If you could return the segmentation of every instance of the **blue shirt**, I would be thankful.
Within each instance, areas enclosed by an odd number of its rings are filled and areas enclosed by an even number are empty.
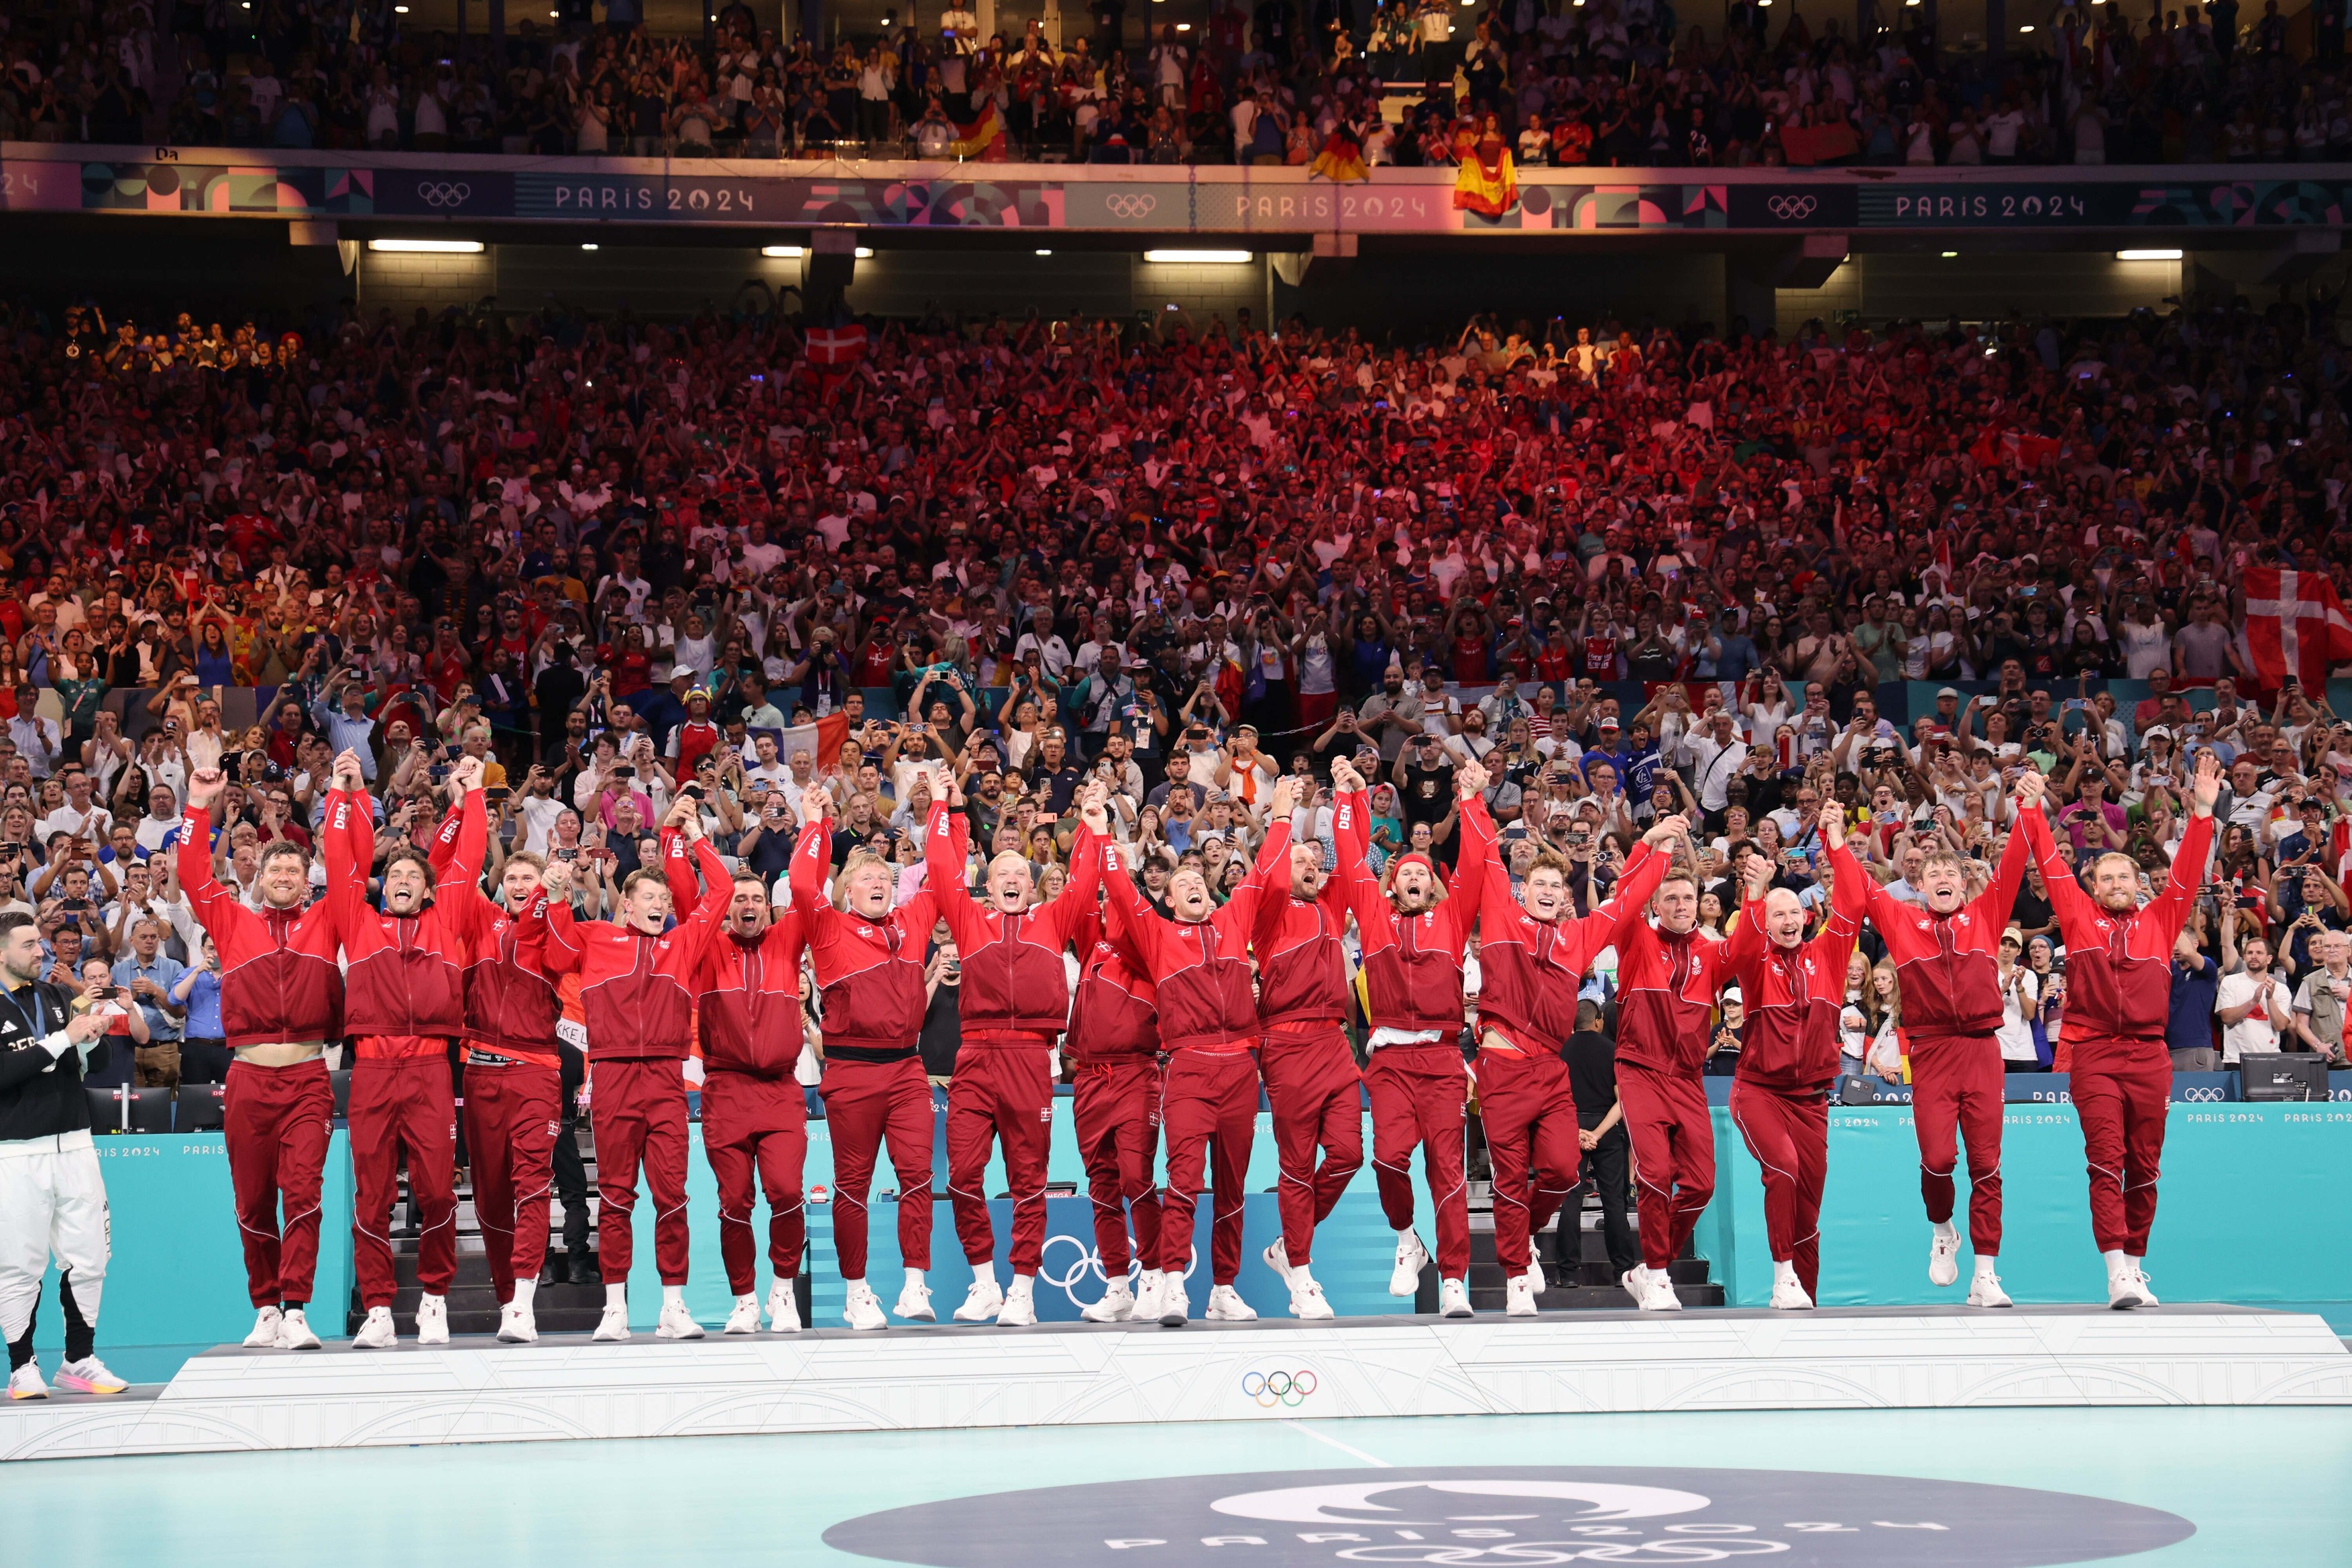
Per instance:
[[[142,968],[134,951],[117,961],[110,971],[115,984],[128,988],[136,978],[147,978],[167,991],[185,972],[186,966],[159,950],[152,963]],[[138,999],[152,1039],[180,1039],[182,1023],[155,1000],[142,995]]]
[[[2176,958],[2172,963],[2166,1046],[2171,1050],[2210,1049],[2214,1047],[2213,1015],[2221,972],[2213,960],[2200,955],[2193,965],[2185,965]]]
[[[184,1021],[185,1037],[191,1039],[225,1039],[225,1032],[221,1015],[219,977],[215,972],[205,971],[199,973],[191,985],[187,997],[187,1010]]]

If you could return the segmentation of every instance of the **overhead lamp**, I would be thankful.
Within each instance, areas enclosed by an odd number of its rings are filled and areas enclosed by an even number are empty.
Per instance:
[[[1206,249],[1148,249],[1142,254],[1146,263],[1163,264],[1246,264],[1254,258],[1254,253],[1244,250]]]
[[[2179,249],[2158,248],[2119,249],[2116,254],[2116,258],[2120,261],[2178,261],[2182,259],[2183,252]]]
[[[766,258],[779,259],[799,259],[804,256],[804,248],[798,246],[772,245],[761,247],[761,255]]]
[[[595,252],[600,248],[596,243],[583,243],[580,248],[584,252]]]
[[[378,238],[368,241],[370,249],[377,252],[437,254],[478,254],[485,249],[484,243],[477,240],[397,238]]]
[[[1040,258],[1050,258],[1054,253],[1050,248],[1036,248],[1034,254]]]

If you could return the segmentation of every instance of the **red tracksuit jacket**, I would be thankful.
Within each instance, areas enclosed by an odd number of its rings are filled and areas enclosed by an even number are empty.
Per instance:
[[[331,1042],[344,1036],[344,979],[337,960],[339,943],[333,911],[326,900],[298,910],[250,910],[213,876],[208,812],[190,806],[185,815],[177,863],[181,887],[217,950],[221,972],[223,1026],[230,1047],[268,1043]],[[327,809],[331,813],[342,792],[330,792]]]
[[[1066,1058],[1079,1065],[1155,1058],[1160,1045],[1156,992],[1141,957],[1124,941],[1115,939],[1099,910],[1089,907],[1072,935],[1081,963],[1064,1051]]]
[[[1170,1052],[1189,1047],[1233,1051],[1255,1043],[1261,1028],[1251,982],[1247,946],[1259,904],[1275,876],[1288,877],[1289,822],[1273,823],[1252,871],[1226,903],[1203,922],[1181,923],[1158,915],[1114,858],[1118,851],[1106,840],[1099,843],[1110,927],[1130,941],[1154,982],[1163,1045]]]
[[[925,842],[927,885],[956,942],[962,973],[957,1004],[964,1045],[987,1045],[982,1035],[1026,1035],[1050,1046],[1070,1019],[1070,988],[1062,953],[1094,917],[1101,866],[1091,830],[1081,824],[1073,841],[1069,877],[1062,895],[1013,916],[975,901],[964,886],[968,856],[968,823],[960,812],[933,812]]]
[[[1250,938],[1258,970],[1257,1010],[1263,1029],[1317,1025],[1342,1026],[1349,1016],[1352,990],[1342,940],[1350,910],[1347,886],[1339,877],[1328,878],[1314,900],[1301,900],[1291,893],[1288,858],[1269,876],[1264,894],[1257,900]]]
[[[691,980],[731,900],[731,882],[722,880],[667,931],[656,937],[614,921],[576,921],[567,902],[549,906],[546,958],[552,973],[577,973],[592,1059],[685,1058],[689,1053],[691,1032]],[[664,863],[687,855],[682,836],[667,829],[660,835]]]
[[[448,1038],[465,1032],[470,918],[462,898],[478,878],[487,837],[481,795],[472,790],[459,809],[447,814],[429,842],[428,856],[436,869],[436,900],[413,916],[396,917],[368,905],[365,889],[374,853],[372,803],[363,791],[330,802],[321,826],[329,895],[345,963],[346,1024],[363,1058],[439,1055]]]
[[[1713,1007],[1727,971],[1727,943],[1696,928],[1679,935],[1651,926],[1635,907],[1635,916],[1617,938],[1620,984],[1617,1058],[1664,1072],[1691,1076],[1701,1074],[1711,1037]]]
[[[1484,858],[1486,887],[1482,904],[1481,987],[1478,1007],[1482,1028],[1492,1026],[1522,1049],[1555,1053],[1574,1031],[1578,993],[1596,954],[1619,942],[1621,932],[1636,923],[1667,866],[1667,856],[1638,844],[1613,886],[1611,897],[1587,916],[1546,922],[1534,919],[1512,898],[1507,872],[1496,855]]]
[[[730,1071],[778,1081],[792,1079],[803,1042],[803,1024],[798,985],[804,937],[802,917],[796,909],[772,910],[770,926],[755,939],[745,940],[723,926],[710,938],[691,982],[705,1069]],[[724,889],[731,905],[733,879],[721,858],[704,841],[696,841],[692,856],[706,886],[698,889],[685,858],[666,858],[664,868],[677,908],[692,907],[706,890]]]
[[[2067,864],[2059,858],[2049,824],[2041,811],[2021,814],[2066,945],[2065,1033],[2077,1066],[2115,1064],[2129,1057],[2129,1045],[2163,1044],[2169,1008],[2171,952],[2204,874],[2213,836],[2212,817],[2194,815],[2187,827],[2164,892],[2139,910],[2119,919],[2098,905],[2079,885]]]
[[[1843,846],[1830,853],[1836,872],[1830,919],[1822,932],[1792,950],[1771,944],[1763,929],[1763,901],[1743,900],[1739,923],[1726,945],[1728,972],[1741,988],[1746,1020],[1736,1076],[1762,1087],[1786,1093],[1813,1093],[1824,1089],[1837,1075],[1839,1018],[1844,1003],[1847,964],[1859,933],[1867,874]]]
[[[1484,864],[1495,852],[1494,828],[1482,799],[1465,800],[1460,821],[1462,848],[1450,894],[1430,911],[1401,919],[1367,866],[1370,815],[1365,792],[1340,794],[1335,808],[1334,837],[1339,865],[1339,879],[1358,924],[1368,1016],[1371,1027],[1414,1034],[1439,1033],[1449,1045],[1457,1037],[1465,1018],[1463,975],[1466,942],[1479,918],[1487,884]]]
[[[877,922],[833,906],[824,897],[824,880],[830,859],[830,835],[815,823],[802,833],[790,865],[793,907],[800,913],[821,999],[824,1050],[828,1058],[868,1062],[898,1060],[914,1055],[928,1001],[923,976],[928,944],[939,916],[936,892],[928,888]],[[935,832],[947,808],[942,801],[932,805],[926,833]]]
[[[459,916],[465,942],[465,1038],[482,1054],[515,1058],[553,1070],[561,1069],[556,1029],[562,1015],[555,974],[547,966],[548,898],[537,889],[520,910],[507,910],[484,894],[478,881],[440,881],[435,906],[450,908]],[[457,858],[457,838],[447,817],[433,837],[429,854],[437,873]]]
[[[1898,900],[1874,879],[1865,879],[1866,915],[1884,941],[1899,975],[1904,1034],[1919,1041],[1969,1037],[1990,1039],[2002,1020],[2003,1009],[1998,966],[1998,943],[2010,917],[2026,863],[2027,835],[2014,827],[1987,890],[1949,916],[1938,917],[1924,906]]]

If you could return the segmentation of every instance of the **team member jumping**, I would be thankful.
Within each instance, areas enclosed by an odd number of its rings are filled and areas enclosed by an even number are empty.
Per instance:
[[[1480,1033],[1476,1085],[1492,1170],[1496,1253],[1507,1273],[1507,1315],[1535,1316],[1545,1277],[1529,1241],[1554,1215],[1579,1179],[1580,1129],[1561,1047],[1574,1030],[1579,989],[1594,956],[1644,909],[1668,862],[1660,847],[1685,831],[1683,817],[1661,818],[1626,861],[1607,901],[1582,918],[1568,917],[1567,862],[1549,849],[1538,855],[1526,874],[1518,903],[1511,898],[1507,873],[1496,854],[1482,852]],[[1482,805],[1467,803],[1463,821],[1485,821]]]
[[[1834,873],[1831,914],[1822,931],[1808,942],[1803,934],[1808,917],[1795,892],[1769,887],[1774,868],[1768,857],[1751,857],[1739,923],[1726,947],[1727,970],[1741,989],[1748,1023],[1728,1103],[1733,1120],[1762,1169],[1768,1240],[1775,1266],[1772,1308],[1811,1309],[1818,1283],[1818,1220],[1826,1173],[1828,1089],[1837,1072],[1838,1032],[1848,961],[1858,936],[1867,874],[1845,848],[1842,812],[1825,811],[1820,820]]]
[[[756,1292],[756,1240],[751,1225],[755,1173],[770,1209],[768,1327],[775,1332],[795,1331],[803,1327],[794,1291],[805,1236],[803,1182],[807,1146],[806,1098],[794,1072],[804,1040],[799,987],[804,927],[796,910],[773,911],[763,879],[747,868],[731,872],[707,840],[697,838],[691,851],[704,887],[699,890],[683,857],[664,861],[674,905],[689,908],[703,890],[727,890],[729,900],[721,934],[709,944],[693,980],[705,1077],[701,1087],[704,1148],[718,1184],[721,1258],[734,1300],[723,1333],[755,1334],[762,1321]]]
[[[1997,1275],[2002,1214],[2000,1146],[2006,1073],[1995,1035],[2003,1015],[1997,952],[2026,866],[2027,835],[2015,824],[1990,886],[1973,900],[1966,900],[1966,867],[1958,856],[1944,850],[1928,856],[1919,875],[1920,906],[1899,901],[1872,878],[1863,879],[1867,914],[1896,967],[1911,1067],[1914,1118],[1921,1152],[1921,1188],[1932,1230],[1928,1277],[1939,1288],[1957,1283],[1959,1238],[1954,1226],[1956,1135],[1964,1142],[1970,1185],[1969,1225],[1974,1264],[1968,1305],[1990,1309],[2012,1305]],[[2016,796],[2019,812],[2039,816],[2044,775],[2029,768]]]
[[[1017,850],[995,855],[985,868],[983,907],[964,888],[969,847],[963,795],[950,780],[946,812],[936,814],[926,838],[927,884],[957,946],[961,973],[958,1004],[961,1033],[945,1108],[948,1179],[956,1231],[975,1275],[967,1300],[952,1313],[957,1321],[1034,1325],[1034,1286],[1045,1236],[1045,1197],[1053,1099],[1052,1051],[1069,1017],[1070,996],[1063,953],[1094,913],[1101,864],[1084,818],[1072,845],[1069,879],[1061,896],[1034,908],[1034,889],[1028,859]],[[1010,1293],[1000,1289],[994,1272],[994,1242],[983,1183],[992,1142],[1001,1139],[1013,1204]],[[1088,803],[1103,793],[1100,784],[1087,785]]]
[[[2109,1306],[2121,1310],[2158,1304],[2143,1266],[2153,1220],[2172,1074],[2165,1031],[2170,1003],[2170,956],[2208,865],[2221,772],[2210,750],[2200,753],[2192,785],[2192,813],[2162,893],[2143,908],[2138,905],[2139,867],[2129,856],[2103,854],[2094,861],[2088,897],[2058,853],[2046,816],[2039,809],[2022,814],[2065,944],[2067,960],[2066,1037],[2074,1051],[2070,1092],[2084,1131],[2094,1233],[2107,1270]]]
[[[1680,1310],[1670,1273],[1713,1194],[1716,1178],[1712,1121],[1701,1074],[1712,1032],[1713,1007],[1726,973],[1725,943],[1697,929],[1698,887],[1692,872],[1679,866],[1664,873],[1652,903],[1657,924],[1634,916],[1617,933],[1619,1002],[1615,1079],[1634,1156],[1642,1264],[1625,1273],[1622,1283],[1643,1310]]]
[[[1358,923],[1370,1034],[1364,1080],[1371,1110],[1375,1181],[1384,1213],[1399,1241],[1389,1291],[1398,1297],[1412,1296],[1430,1255],[1414,1230],[1411,1157],[1419,1143],[1435,1212],[1440,1313],[1449,1318],[1473,1315],[1465,1286],[1470,1247],[1464,1152],[1469,1079],[1458,1041],[1464,1020],[1463,959],[1488,881],[1485,860],[1494,855],[1494,832],[1482,798],[1487,777],[1475,763],[1457,768],[1454,780],[1462,817],[1462,851],[1454,894],[1440,902],[1440,882],[1430,858],[1415,851],[1398,858],[1386,896],[1367,866],[1370,818],[1362,780],[1347,762],[1337,762],[1332,769],[1337,802],[1333,828],[1341,885]]]
[[[1286,885],[1270,885],[1258,905],[1251,938],[1258,969],[1261,1062],[1278,1156],[1278,1206],[1282,1234],[1264,1250],[1264,1260],[1289,1289],[1291,1314],[1302,1320],[1328,1320],[1335,1315],[1311,1269],[1313,1236],[1362,1164],[1363,1078],[1344,1029],[1353,995],[1342,940],[1349,921],[1349,889],[1339,878],[1326,879],[1319,846],[1294,822]]]
[[[512,1343],[536,1341],[534,1297],[548,1243],[552,1163],[564,1113],[558,1026],[562,1017],[556,978],[547,964],[548,907],[568,896],[570,865],[520,851],[508,858],[500,874],[504,908],[483,895],[476,880],[444,884],[436,903],[452,903],[465,920],[467,962],[463,1117],[476,1214],[500,1314],[499,1339]],[[436,863],[446,837],[436,834]]]
[[[356,753],[346,751],[334,761],[342,799],[330,804],[321,826],[329,896],[345,965],[347,1026],[354,1040],[347,1120],[355,1181],[352,1224],[355,1267],[365,1319],[352,1342],[354,1349],[389,1349],[397,1338],[391,1306],[397,1289],[388,1228],[404,1162],[420,1227],[418,1343],[447,1342],[446,1294],[456,1271],[455,1109],[447,1061],[447,1042],[466,1029],[466,965],[471,921],[461,893],[478,877],[487,839],[478,759],[462,759],[448,778],[462,805],[448,814],[432,838],[448,847],[436,866],[430,852],[404,844],[389,853],[382,876],[382,912],[367,904],[367,879],[374,857],[373,810]]]
[[[1275,788],[1265,842],[1252,871],[1222,909],[1214,907],[1202,871],[1185,867],[1171,879],[1165,891],[1173,920],[1154,913],[1107,840],[1098,846],[1111,929],[1134,944],[1154,979],[1164,1048],[1170,1053],[1162,1105],[1168,1174],[1159,1228],[1159,1290],[1138,1304],[1135,1314],[1174,1328],[1187,1322],[1191,1308],[1184,1281],[1191,1268],[1196,1205],[1205,1168],[1213,1169],[1212,1280],[1205,1315],[1212,1321],[1246,1321],[1256,1315],[1234,1288],[1243,1248],[1244,1183],[1256,1112],[1258,1071],[1250,1051],[1260,1029],[1247,951],[1258,908],[1275,877],[1286,873],[1297,784],[1286,775]]]
[[[731,888],[722,880],[667,931],[673,906],[665,871],[642,867],[623,880],[618,921],[575,921],[567,902],[549,905],[548,966],[552,973],[577,972],[588,1036],[590,1110],[598,1164],[599,1237],[607,1299],[593,1338],[619,1342],[630,1337],[625,1286],[633,1258],[632,1214],[640,1163],[654,1202],[655,1249],[664,1299],[656,1331],[657,1338],[699,1339],[704,1332],[683,1300],[689,1263],[686,1184],[688,1140],[684,1063],[691,1037],[691,980],[730,901]],[[683,795],[673,806],[660,839],[664,862],[683,858],[702,832],[697,801]]]
[[[935,1321],[927,1284],[932,1219],[932,1107],[917,1041],[929,1000],[923,976],[927,943],[938,916],[938,899],[927,889],[894,910],[897,870],[886,858],[862,848],[852,850],[833,882],[840,908],[825,899],[825,875],[830,861],[832,795],[813,786],[803,795],[803,831],[789,867],[793,908],[800,913],[820,995],[824,1069],[821,1089],[834,1146],[836,1246],[847,1292],[843,1318],[855,1330],[880,1330],[887,1325],[877,1298],[867,1283],[868,1215],[866,1202],[876,1160],[886,1140],[898,1184],[898,1240],[907,1277],[893,1310],[904,1320]],[[936,832],[947,809],[943,800],[932,805],[925,833]]]
[[[235,1056],[224,1089],[224,1128],[256,1324],[243,1342],[250,1348],[318,1349],[320,1342],[305,1317],[316,1269],[321,1180],[335,1108],[323,1056],[326,1041],[342,1037],[344,990],[333,912],[326,903],[307,907],[309,860],[301,847],[279,838],[263,847],[257,870],[263,907],[251,910],[213,875],[209,808],[225,786],[225,775],[215,766],[193,773],[176,865],[182,889],[218,952],[224,1037]],[[331,789],[327,810],[347,796]]]
[[[1080,1154],[1088,1178],[1098,1259],[1106,1285],[1102,1297],[1080,1310],[1081,1319],[1099,1322],[1126,1321],[1157,1292],[1160,1201],[1153,1173],[1161,1118],[1159,1023],[1156,993],[1144,963],[1123,927],[1116,939],[1091,897],[1072,931],[1080,967],[1063,1053],[1073,1070],[1073,1114]],[[1086,802],[1082,818],[1098,839],[1108,839],[1108,825],[1099,797]],[[1132,1289],[1127,1275],[1136,1260],[1144,1265]],[[1100,875],[1099,845],[1089,847]]]

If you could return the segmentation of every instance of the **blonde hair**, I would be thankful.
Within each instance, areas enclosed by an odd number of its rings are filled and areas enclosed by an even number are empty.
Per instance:
[[[849,883],[856,874],[868,866],[878,867],[890,874],[895,881],[898,868],[895,863],[867,847],[861,847],[851,849],[833,881],[833,903],[836,909],[846,910]]]

